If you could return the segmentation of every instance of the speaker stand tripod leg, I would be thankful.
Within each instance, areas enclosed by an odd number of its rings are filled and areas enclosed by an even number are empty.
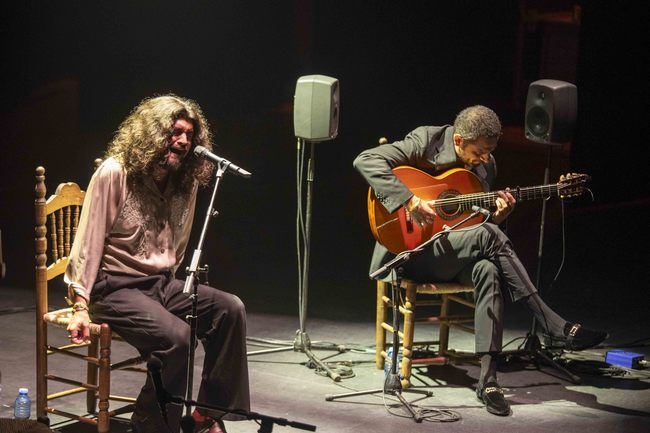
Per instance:
[[[557,363],[549,356],[545,352],[542,348],[540,340],[536,334],[528,334],[524,352],[529,354],[539,370],[540,359],[545,363],[565,376],[567,379],[575,384],[579,384],[581,381],[580,377],[572,373],[568,370]]]

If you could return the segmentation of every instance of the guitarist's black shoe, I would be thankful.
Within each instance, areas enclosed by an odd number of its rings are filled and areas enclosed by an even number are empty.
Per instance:
[[[501,386],[495,381],[491,381],[481,386],[477,386],[476,391],[477,396],[485,405],[488,412],[500,416],[506,416],[511,413],[509,404],[505,398]]]
[[[592,330],[585,328],[578,324],[566,323],[564,331],[564,337],[559,337],[549,336],[545,335],[545,345],[551,349],[562,349],[574,351],[579,351],[594,347],[600,344],[608,337],[608,332]]]

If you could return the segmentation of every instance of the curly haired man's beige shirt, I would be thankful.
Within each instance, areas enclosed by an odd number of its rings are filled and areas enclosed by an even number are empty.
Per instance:
[[[165,190],[162,194],[150,176],[128,176],[122,165],[113,158],[108,158],[95,172],[87,189],[80,221],[70,255],[70,259],[64,278],[70,290],[88,300],[99,270],[111,275],[140,276],[152,275],[168,270],[174,272],[181,262],[189,239],[194,214],[198,185],[194,185],[190,192],[183,192],[173,178],[169,179]]]

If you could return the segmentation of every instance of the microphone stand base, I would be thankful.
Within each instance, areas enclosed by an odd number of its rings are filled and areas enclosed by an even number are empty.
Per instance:
[[[335,394],[328,394],[325,398],[326,401],[333,401],[338,399],[365,395],[378,394],[382,393],[396,397],[409,414],[416,423],[422,423],[423,417],[420,411],[413,408],[412,404],[403,397],[403,393],[409,393],[421,395],[432,398],[433,394],[431,391],[406,388],[408,389],[403,389],[399,375],[393,373],[389,373],[385,381],[384,388],[359,391],[347,393]]]

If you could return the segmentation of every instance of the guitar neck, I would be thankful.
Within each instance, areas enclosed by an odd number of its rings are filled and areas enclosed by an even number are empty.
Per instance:
[[[469,209],[474,205],[482,207],[494,207],[496,200],[499,196],[497,192],[484,192],[480,193],[465,194],[457,196],[435,200],[435,205],[460,205],[465,209]],[[525,187],[517,187],[509,191],[517,201],[531,200],[559,196],[559,184],[544,185]]]

